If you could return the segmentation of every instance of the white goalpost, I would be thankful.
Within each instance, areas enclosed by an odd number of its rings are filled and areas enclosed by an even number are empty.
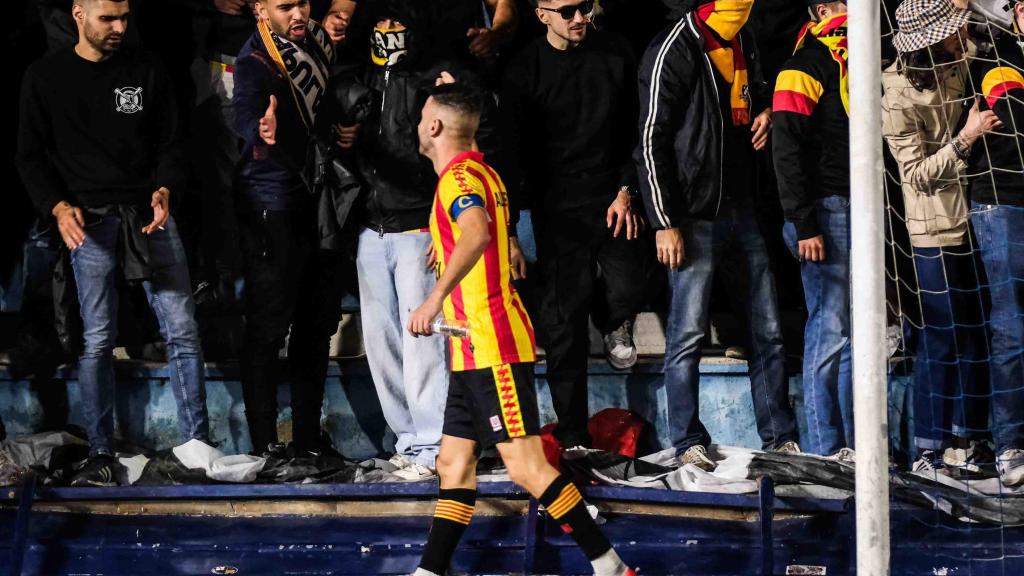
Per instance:
[[[884,576],[889,574],[889,464],[887,409],[886,320],[884,251],[885,247],[881,102],[880,4],[878,0],[849,0],[848,31],[850,90],[850,162],[852,291],[851,296],[854,411],[855,416],[856,472],[856,522],[857,574],[861,576]]]

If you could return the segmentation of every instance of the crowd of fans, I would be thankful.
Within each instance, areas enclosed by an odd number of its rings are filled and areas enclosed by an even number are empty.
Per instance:
[[[126,0],[25,1],[26,20],[43,25],[48,54],[29,66],[22,79],[16,163],[38,221],[14,226],[40,254],[26,259],[25,338],[36,357],[77,356],[82,406],[92,454],[74,482],[101,485],[113,460],[113,355],[120,329],[160,331],[183,438],[210,442],[204,385],[204,355],[238,355],[249,435],[255,453],[314,455],[335,451],[320,425],[329,350],[346,294],[357,293],[366,355],[384,416],[397,438],[392,462],[409,481],[434,476],[449,377],[445,341],[410,334],[408,317],[430,293],[438,276],[428,225],[438,176],[417,145],[421,109],[436,79],[471,84],[486,92],[478,144],[509,190],[511,268],[537,327],[562,446],[588,446],[587,367],[592,319],[612,367],[628,371],[637,361],[632,319],[668,293],[664,370],[671,440],[681,463],[714,470],[698,409],[699,367],[717,281],[726,277],[735,315],[743,320],[757,428],[765,450],[812,453],[854,465],[850,307],[849,103],[845,2],[817,0],[530,0],[170,0],[159,5]],[[913,344],[915,471],[949,473],[945,449],[970,449],[977,464],[990,438],[997,449],[986,457],[1008,487],[1024,481],[1024,260],[1019,249],[1024,228],[1024,164],[1016,122],[1022,121],[1024,1],[1004,0],[967,0],[904,0],[894,11],[893,54],[882,73],[884,136],[902,185],[902,234],[908,235],[919,305]],[[800,439],[790,399],[779,297],[775,245],[783,244],[798,262],[806,306],[802,377],[808,437]],[[292,444],[278,443],[276,391],[286,372],[278,354],[287,339],[293,422]],[[206,308],[239,313],[246,319],[242,341],[224,344],[223,326],[204,321]],[[521,210],[530,212],[538,262],[530,268],[514,235]]]

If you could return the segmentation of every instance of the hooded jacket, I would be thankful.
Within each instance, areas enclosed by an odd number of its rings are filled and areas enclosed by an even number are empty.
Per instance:
[[[690,11],[654,39],[642,58],[639,71],[640,107],[640,142],[634,153],[642,193],[649,220],[655,229],[675,228],[684,219],[712,220],[717,217],[722,199],[723,141],[724,122],[715,70],[703,47],[703,38],[695,11]],[[748,66],[752,117],[768,106],[768,88],[763,80],[754,40],[745,27],[739,34]]]

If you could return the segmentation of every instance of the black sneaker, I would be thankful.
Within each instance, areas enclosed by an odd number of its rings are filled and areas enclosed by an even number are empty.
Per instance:
[[[74,487],[111,487],[126,484],[126,468],[117,461],[112,455],[100,454],[86,460],[76,470],[70,485]]]
[[[604,336],[604,347],[606,359],[611,366],[618,370],[626,370],[632,368],[637,362],[638,355],[632,332],[632,322],[627,320],[619,327],[610,333]]]

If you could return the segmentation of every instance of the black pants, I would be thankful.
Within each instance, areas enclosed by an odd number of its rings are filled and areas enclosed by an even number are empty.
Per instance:
[[[588,374],[589,334],[588,318],[593,314],[596,326],[603,333],[608,333],[636,314],[647,301],[647,278],[651,271],[649,243],[645,239],[625,240],[625,229],[614,239],[606,223],[606,213],[610,199],[606,202],[593,203],[583,206],[549,206],[534,213],[535,232],[538,248],[538,335],[546,353],[547,377],[558,424],[556,436],[564,446],[589,445],[587,422],[589,416],[587,378]]]
[[[299,450],[316,447],[320,437],[320,420],[331,336],[336,332],[341,313],[343,257],[340,253],[318,250],[315,241],[315,222],[311,213],[276,211],[250,211],[240,214],[240,228],[244,265],[246,326],[245,349],[242,355],[241,378],[248,425],[254,452],[260,452],[277,439],[277,388],[282,379],[278,358],[278,353],[291,326],[288,351],[290,373],[294,446]]]

